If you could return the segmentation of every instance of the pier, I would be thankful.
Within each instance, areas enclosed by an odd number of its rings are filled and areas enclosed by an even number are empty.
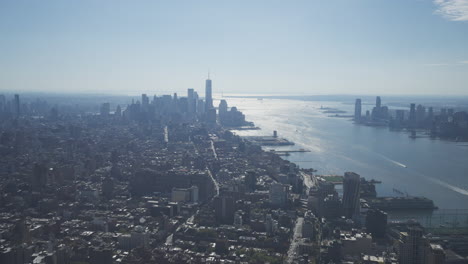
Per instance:
[[[304,149],[292,150],[277,150],[271,149],[270,152],[274,153],[280,156],[289,156],[291,152],[292,153],[296,153],[310,152],[312,151]]]
[[[294,145],[294,143],[284,138],[282,138],[271,136],[246,136],[244,138],[250,141],[255,144],[262,146],[287,146]]]
[[[242,137],[250,141],[255,144],[262,146],[287,146],[294,145],[294,143],[284,138],[282,138],[278,137],[278,133],[275,129],[272,136],[248,136]]]

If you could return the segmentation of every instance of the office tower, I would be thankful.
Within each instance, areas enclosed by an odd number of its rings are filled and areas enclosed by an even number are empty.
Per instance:
[[[194,89],[192,88],[188,88],[187,91],[187,97],[189,100],[193,100],[194,98]]]
[[[234,216],[235,208],[234,198],[229,196],[218,196],[214,198],[215,217],[217,222],[223,224],[232,224],[234,220]]]
[[[198,99],[197,104],[197,111],[198,115],[202,116],[205,112],[205,103],[203,99]]]
[[[197,186],[193,186],[189,188],[190,194],[190,201],[193,203],[197,203],[199,200],[199,188]]]
[[[432,121],[434,117],[433,107],[429,107],[428,110],[428,117],[427,117],[429,121]]]
[[[213,108],[208,109],[206,113],[206,122],[210,124],[216,124],[217,118],[216,109],[212,107]]]
[[[195,113],[196,111],[196,104],[195,93],[193,88],[189,88],[187,91],[187,95],[188,111],[190,113]]]
[[[219,113],[221,116],[222,112],[224,114],[227,112],[228,108],[228,106],[226,100],[225,101],[224,99],[220,101],[219,108]]]
[[[114,114],[115,116],[120,117],[121,115],[122,110],[121,109],[120,105],[118,105]]]
[[[207,111],[212,108],[213,108],[212,90],[212,80],[208,78],[206,81],[205,90],[205,108]]]
[[[353,172],[346,172],[344,176],[343,185],[343,205],[344,215],[348,218],[352,218],[354,215],[359,213],[360,188],[360,175]]]
[[[426,112],[425,106],[424,108],[421,104],[419,104],[416,109],[416,119],[418,123],[422,123],[420,122],[424,121]]]
[[[218,108],[219,116],[219,117],[221,124],[224,124],[227,118],[228,110],[228,106],[226,100],[221,100]]]
[[[193,186],[189,188],[172,188],[171,197],[171,201],[174,202],[190,202],[194,203],[198,202],[198,188],[197,186]]]
[[[396,120],[397,120],[399,124],[403,123],[404,119],[404,112],[405,114],[404,110],[398,109],[400,110],[396,110]]]
[[[289,186],[285,184],[277,183],[272,183],[270,186],[269,195],[269,197],[270,203],[274,206],[284,207],[287,203],[288,198]]]
[[[247,190],[251,192],[255,191],[256,187],[257,179],[256,180],[256,175],[255,171],[251,170],[249,170],[246,175],[245,178],[245,183]]]
[[[110,103],[103,103],[101,106],[100,110],[100,114],[101,116],[105,116],[105,117],[109,116],[110,110]]]
[[[376,99],[376,107],[379,108],[381,107],[381,100],[380,96],[377,96]]]
[[[408,232],[401,232],[401,238],[399,246],[400,257],[399,262],[401,264],[421,264],[425,263],[424,261],[425,257],[424,250],[425,239],[423,236],[423,230],[418,227],[410,227]]]
[[[141,100],[143,109],[146,109],[148,107],[149,103],[149,98],[146,94],[142,94],[141,98],[142,96],[142,99]]]
[[[371,209],[372,210],[368,210],[366,217],[366,228],[368,233],[371,233],[373,238],[382,238],[385,236],[387,224],[387,214],[381,210]]]
[[[426,255],[426,263],[429,264],[441,264],[445,263],[445,252],[443,248],[438,244],[434,244],[430,243],[428,246],[428,249]]]
[[[174,202],[186,202],[190,201],[190,191],[189,189],[181,188],[174,188],[176,187],[172,188],[171,197],[171,201]]]
[[[416,120],[416,106],[413,102],[410,106],[409,120],[410,124],[414,124]]]
[[[14,101],[13,105],[14,109],[14,115],[17,117],[21,116],[20,115],[20,101],[19,96],[20,95],[16,94],[14,96]]]
[[[313,240],[315,239],[316,233],[316,228],[318,220],[314,214],[310,211],[307,211],[304,215],[304,220],[302,228],[302,236],[303,238],[307,238]]]
[[[361,119],[361,114],[362,108],[361,103],[361,99],[356,99],[355,103],[355,107],[354,120],[356,121],[360,121]]]

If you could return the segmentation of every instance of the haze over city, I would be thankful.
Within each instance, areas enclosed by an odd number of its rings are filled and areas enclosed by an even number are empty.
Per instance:
[[[468,264],[468,0],[375,0],[281,1],[275,0],[203,1],[96,0],[64,1],[53,0],[25,1],[0,1],[0,264],[341,264]]]
[[[328,94],[425,94],[468,95],[468,0],[342,1],[82,1],[0,1],[0,90],[12,92],[38,92],[123,94],[156,93],[160,94],[169,91],[183,91],[197,83],[211,71],[211,76],[217,80],[218,92],[231,93]]]

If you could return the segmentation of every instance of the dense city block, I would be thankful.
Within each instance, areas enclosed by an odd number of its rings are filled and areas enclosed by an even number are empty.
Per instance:
[[[416,210],[436,208],[432,201],[423,197],[378,197],[375,188],[376,181],[368,180],[353,172],[344,172],[343,176],[317,175],[313,169],[301,169],[295,164],[283,159],[275,152],[262,149],[263,145],[294,144],[274,133],[273,137],[242,138],[230,130],[252,125],[236,107],[229,107],[225,99],[215,108],[211,97],[212,81],[206,80],[206,98],[200,98],[195,90],[189,88],[186,96],[168,95],[149,97],[143,94],[139,100],[125,98],[126,104],[118,105],[114,102],[102,102],[93,107],[76,99],[67,106],[50,104],[44,100],[21,101],[20,95],[0,96],[0,190],[0,263],[11,264],[30,263],[34,264],[178,263],[467,263],[468,239],[453,234],[433,235],[416,221],[393,222],[388,220],[387,211],[402,209]],[[362,123],[388,121],[388,109],[381,106],[379,98],[371,117],[360,117],[360,101],[356,102],[356,121]],[[428,117],[418,123],[404,122],[405,126],[430,127],[434,120]],[[446,112],[456,122],[461,114]],[[339,194],[336,184],[343,187]]]

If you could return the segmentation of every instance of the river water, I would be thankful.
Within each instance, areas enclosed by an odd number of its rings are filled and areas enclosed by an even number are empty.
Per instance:
[[[409,137],[409,133],[398,131],[391,131],[385,127],[370,127],[353,124],[350,118],[337,118],[323,112],[322,106],[348,111],[345,115],[351,115],[354,110],[354,105],[339,102],[290,100],[285,99],[227,98],[229,106],[235,106],[246,115],[246,119],[255,123],[262,130],[236,131],[240,136],[253,135],[271,135],[274,129],[278,131],[278,135],[294,142],[295,146],[274,148],[281,150],[304,148],[311,151],[303,153],[293,153],[285,158],[297,164],[302,168],[313,168],[318,170],[317,174],[333,174],[342,175],[347,171],[353,171],[368,179],[375,179],[383,182],[376,185],[379,196],[398,196],[402,193],[414,196],[424,196],[434,200],[435,205],[442,209],[468,209],[468,143],[464,143],[433,139],[423,137],[414,139]],[[368,106],[363,106],[363,111]]]

